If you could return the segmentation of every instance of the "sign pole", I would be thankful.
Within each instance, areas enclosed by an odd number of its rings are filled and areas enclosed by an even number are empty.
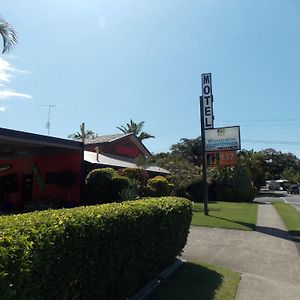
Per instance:
[[[204,211],[205,215],[208,215],[209,210],[208,209],[208,198],[207,179],[207,170],[206,161],[205,142],[205,135],[204,116],[204,111],[203,98],[204,97],[200,96],[200,105],[201,125],[201,138],[202,158],[202,167],[203,179],[202,177],[203,183],[203,191],[204,207]]]

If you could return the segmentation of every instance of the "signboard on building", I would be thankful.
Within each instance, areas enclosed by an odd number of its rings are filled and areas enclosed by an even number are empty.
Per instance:
[[[236,152],[234,151],[217,151],[213,152],[207,152],[206,155],[206,160],[207,166],[212,166],[210,167],[219,166],[231,166],[236,164]]]
[[[201,75],[202,85],[202,97],[200,101],[202,101],[203,105],[202,117],[204,121],[204,129],[214,128],[213,104],[212,88],[211,77],[211,73],[205,73]]]
[[[205,151],[208,152],[214,151],[229,150],[240,150],[241,148],[240,137],[240,127],[238,126],[234,126],[232,127],[227,127],[208,129],[205,130]]]

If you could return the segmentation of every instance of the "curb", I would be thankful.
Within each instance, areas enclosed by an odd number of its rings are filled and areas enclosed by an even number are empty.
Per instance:
[[[175,271],[183,264],[187,261],[177,258],[173,264],[164,270],[153,280],[149,283],[132,297],[127,298],[127,300],[141,300],[145,298],[147,296],[155,289],[165,280]]]

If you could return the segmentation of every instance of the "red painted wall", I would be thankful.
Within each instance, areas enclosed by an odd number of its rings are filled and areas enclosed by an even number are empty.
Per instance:
[[[78,205],[80,201],[80,181],[81,159],[81,155],[80,151],[75,151],[77,152],[58,154],[20,157],[13,159],[0,159],[0,164],[10,164],[12,167],[8,170],[0,172],[0,176],[15,174],[17,175],[18,185],[18,192],[12,193],[9,194],[9,200],[13,202],[14,210],[18,211],[22,210],[22,182],[23,174],[33,174],[32,168],[32,164],[36,165],[43,180],[46,184],[46,173],[52,172],[71,171],[76,174],[76,178],[75,183],[67,187],[60,187],[53,183],[45,185],[45,192],[40,191],[37,181],[33,175],[33,186],[32,197],[33,201],[39,201],[49,197],[62,199],[66,204],[71,202],[75,205]]]

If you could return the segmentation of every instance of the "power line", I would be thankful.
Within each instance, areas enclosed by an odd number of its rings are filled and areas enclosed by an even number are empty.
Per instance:
[[[276,119],[256,119],[252,118],[244,119],[228,119],[218,118],[218,121],[225,121],[244,122],[242,121],[247,122],[283,122],[296,121],[300,121],[300,118],[294,118],[284,119],[280,118]]]
[[[300,141],[280,141],[264,140],[247,139],[242,139],[243,142],[257,143],[266,144],[275,144],[292,145],[300,145]]]

